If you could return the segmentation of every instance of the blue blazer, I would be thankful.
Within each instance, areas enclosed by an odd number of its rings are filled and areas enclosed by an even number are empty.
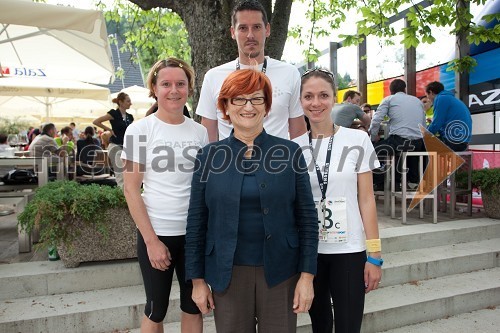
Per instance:
[[[264,130],[254,141],[254,155],[252,160],[256,169],[255,175],[259,188],[265,234],[264,247],[264,271],[268,286],[273,287],[300,272],[316,273],[318,238],[318,227],[317,214],[312,195],[307,167],[300,148],[296,143],[269,135]],[[225,139],[208,145],[199,151],[192,182],[190,204],[187,221],[185,253],[186,261],[186,280],[202,278],[211,286],[214,291],[221,292],[227,288],[231,280],[234,255],[237,243],[241,189],[244,176],[242,163],[243,155],[247,149],[246,145],[232,135]]]

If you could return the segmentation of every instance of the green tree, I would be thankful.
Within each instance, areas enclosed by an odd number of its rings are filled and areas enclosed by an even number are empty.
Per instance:
[[[401,36],[401,42],[406,48],[416,47],[421,43],[435,43],[431,26],[446,27],[450,28],[450,34],[465,33],[470,44],[489,41],[500,43],[500,24],[496,24],[493,29],[487,29],[472,22],[472,16],[467,8],[472,4],[484,5],[488,0],[434,0],[432,5],[426,8],[412,0],[332,0],[328,1],[314,0],[298,0],[309,5],[308,10],[304,15],[313,23],[310,31],[304,31],[299,25],[291,28],[292,36],[304,40],[310,40],[314,37],[329,35],[329,31],[340,29],[346,20],[346,12],[355,8],[362,18],[356,22],[357,28],[357,34],[352,35],[342,34],[338,36],[343,40],[343,46],[359,44],[367,35],[373,35],[383,40],[388,44],[393,44],[397,36]],[[395,15],[404,8],[409,8],[406,18],[409,22],[408,26],[397,31],[389,23],[389,18]],[[470,70],[475,64],[471,57],[465,56],[461,59],[457,59],[452,62],[452,69],[461,72]],[[313,43],[309,43],[309,47],[305,52],[305,56],[312,61],[316,61],[319,51]],[[500,21],[500,12],[482,17],[487,22],[494,20]]]
[[[144,11],[137,6],[127,1],[115,1],[113,7],[109,8],[102,2],[98,3],[98,8],[102,10],[108,23],[108,28],[111,32],[123,37],[125,42],[120,51],[129,51],[133,56],[132,60],[138,64],[139,61],[147,76],[147,70],[158,60],[173,56],[183,59],[189,62],[191,61],[190,55],[191,51],[188,41],[188,33],[181,18],[175,13],[168,9],[162,8],[156,8],[148,11]],[[110,42],[115,43],[118,42],[112,38]]]
[[[336,82],[339,90],[348,88],[350,85],[352,79],[348,73],[345,73],[344,76],[341,76],[341,75],[337,73],[337,80]]]
[[[0,117],[0,133],[5,134],[17,134],[23,130],[27,130],[29,127],[29,123],[25,121],[22,120],[22,117],[19,117],[12,120],[7,118]]]

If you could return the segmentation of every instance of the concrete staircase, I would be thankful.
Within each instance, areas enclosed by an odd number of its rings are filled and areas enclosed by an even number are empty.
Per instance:
[[[499,311],[494,308],[500,305],[500,220],[478,219],[388,228],[381,231],[385,261],[381,288],[367,295],[363,328],[363,333],[387,331],[395,333],[410,332],[426,332],[423,327],[434,333],[441,332],[435,328],[447,324],[460,326],[461,320],[475,322],[469,312],[484,313],[485,318],[497,318],[500,325]],[[86,264],[74,269],[65,269],[61,262],[36,262],[0,265],[0,332],[51,332],[139,332],[145,298],[138,266],[135,260],[109,263]],[[175,283],[172,292],[170,306],[165,325],[165,332],[180,332],[179,290]],[[309,317],[305,314],[298,317],[298,332],[311,332]],[[205,332],[216,332],[212,317],[206,317],[205,322]],[[458,332],[462,330],[446,328],[442,332]]]

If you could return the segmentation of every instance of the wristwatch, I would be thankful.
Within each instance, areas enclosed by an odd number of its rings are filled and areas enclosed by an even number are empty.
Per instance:
[[[374,265],[378,266],[382,266],[384,261],[381,257],[380,259],[369,256],[367,258],[367,262],[368,262]]]

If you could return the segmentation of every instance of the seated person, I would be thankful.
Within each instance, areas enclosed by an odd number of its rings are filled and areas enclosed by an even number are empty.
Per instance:
[[[101,146],[103,149],[107,149],[110,141],[110,139],[112,135],[111,131],[105,131],[101,133],[99,137],[100,137]]]
[[[56,143],[55,138],[57,131],[55,125],[52,123],[48,123],[43,126],[42,131],[32,142],[29,148],[30,156],[37,157],[41,157],[59,154],[61,150],[60,146]],[[65,141],[70,138],[66,138]]]
[[[427,98],[434,104],[434,112],[432,121],[428,127],[428,131],[435,135],[439,134],[439,139],[452,150],[458,152],[468,150],[468,146],[472,136],[472,120],[470,112],[467,106],[460,99],[456,98],[452,92],[444,90],[444,86],[441,82],[435,81],[428,84],[425,89]]]
[[[98,140],[94,136],[95,132],[93,126],[89,126],[85,128],[84,134],[85,138],[77,140],[77,149],[76,160],[81,162],[77,167],[77,176],[89,175],[93,174],[94,175],[103,174],[103,166],[95,167],[93,165],[97,150],[102,150]]]
[[[433,105],[431,101],[427,96],[424,96],[419,99],[423,102],[421,103],[423,103],[426,116],[426,125],[428,126],[432,122],[434,111]]]
[[[370,118],[371,120],[372,116],[372,107],[371,105],[367,103],[363,103],[361,106],[361,108],[365,114],[367,114]]]
[[[373,116],[369,132],[375,142],[374,147],[380,161],[386,160],[391,156],[396,156],[395,165],[396,169],[395,180],[395,185],[397,190],[401,185],[402,164],[399,161],[401,153],[410,151],[417,152],[423,151],[425,148],[420,127],[425,127],[425,116],[424,107],[421,101],[416,97],[406,93],[406,82],[400,79],[396,79],[391,82],[389,87],[391,95],[386,97],[382,100]],[[418,169],[418,165],[419,161],[418,157],[409,157],[407,167],[407,185],[409,189],[414,190],[416,189],[420,180]],[[382,122],[387,115],[389,118],[389,136],[380,141],[379,132]],[[374,172],[374,189],[377,190],[383,189],[383,178]]]
[[[40,129],[39,128],[35,128],[29,132],[28,135],[28,145],[25,146],[24,149],[26,151],[30,150],[29,149],[29,147],[33,141],[40,133]]]
[[[8,147],[9,149],[10,147],[10,146],[7,142],[7,138],[8,138],[6,134],[2,133],[0,133],[0,154],[4,153]]]
[[[61,129],[61,134],[60,136],[55,138],[55,141],[59,147],[65,146],[66,150],[70,156],[71,155],[74,154],[74,148],[75,148],[73,132],[72,128],[68,126],[65,127]]]
[[[64,150],[58,146],[54,138],[55,138],[57,131],[55,125],[52,123],[46,123],[42,128],[42,132],[32,142],[29,147],[29,155],[33,157],[58,157]],[[59,158],[54,158],[49,164],[49,180],[53,180],[59,169],[58,168]],[[62,141],[66,143],[67,138]]]
[[[361,129],[365,129],[365,132],[369,128],[371,121],[370,116],[363,112],[359,105],[361,97],[361,95],[359,92],[352,90],[348,90],[344,95],[343,99],[343,103],[334,105],[331,112],[331,117],[334,123],[339,126],[346,127],[359,128],[361,124]]]

